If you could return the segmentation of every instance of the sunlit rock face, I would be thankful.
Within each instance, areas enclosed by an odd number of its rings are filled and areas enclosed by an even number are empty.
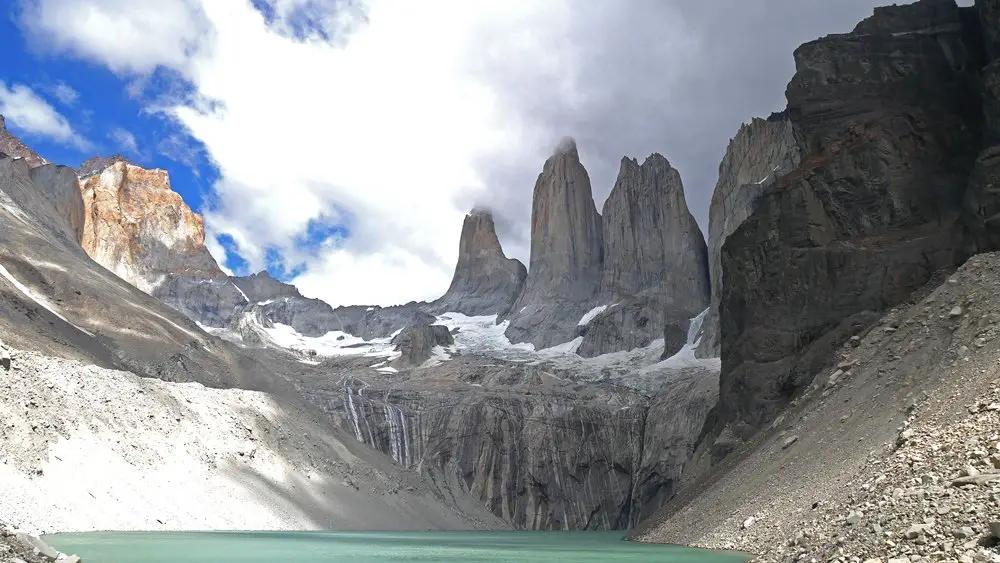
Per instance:
[[[236,308],[246,304],[247,300],[218,265],[205,246],[205,231],[202,217],[191,210],[178,193],[172,190],[167,172],[159,169],[148,170],[116,157],[97,166],[84,166],[80,187],[83,198],[84,218],[81,245],[90,257],[139,289],[154,296],[198,321],[211,326],[223,326],[234,316]]]

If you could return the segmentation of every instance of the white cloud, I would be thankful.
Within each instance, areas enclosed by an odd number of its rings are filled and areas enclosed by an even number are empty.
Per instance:
[[[90,144],[74,131],[67,119],[63,116],[30,88],[22,84],[7,85],[0,80],[0,114],[4,115],[7,121],[28,134],[47,138],[83,150],[89,149]]]
[[[38,48],[70,53],[101,62],[116,72],[140,73],[152,71],[158,64],[183,69],[189,57],[198,50],[210,31],[204,19],[200,16],[198,4],[192,0],[60,0],[52,1],[47,0],[37,2],[23,1],[20,23]]]
[[[131,132],[120,127],[114,127],[109,131],[108,136],[116,145],[118,149],[130,153],[137,155],[141,154],[136,138]]]
[[[51,87],[52,95],[65,105],[73,105],[78,101],[79,95],[77,91],[68,85],[62,82],[60,82]]]
[[[383,304],[436,297],[446,289],[454,265],[463,215],[475,203],[487,203],[500,214],[497,221],[507,253],[526,261],[532,185],[544,159],[563,135],[576,136],[600,205],[611,187],[621,156],[665,153],[684,175],[692,208],[704,226],[708,202],[725,141],[748,114],[772,111],[791,72],[791,51],[797,43],[828,32],[845,31],[878,0],[767,0],[767,9],[739,0],[704,2],[633,0],[629,3],[562,0],[370,0],[360,24],[356,6],[339,12],[347,0],[267,0],[270,22],[246,0],[23,0],[29,3],[22,20],[30,35],[61,50],[104,64],[127,79],[135,96],[145,92],[151,71],[165,67],[194,86],[194,96],[171,96],[155,105],[205,146],[205,154],[221,171],[205,215],[208,234],[230,235],[254,271],[265,265],[274,249],[284,256],[288,269],[304,262],[309,269],[297,279],[304,293],[338,303]],[[310,226],[326,217],[343,222],[351,236],[337,244],[301,245]],[[793,16],[798,25],[773,27],[773,12]],[[157,150],[184,155],[170,142]],[[212,253],[221,258],[222,245],[212,244]]]

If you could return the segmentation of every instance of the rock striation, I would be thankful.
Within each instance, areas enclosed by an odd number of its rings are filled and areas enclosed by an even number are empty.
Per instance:
[[[360,441],[386,453],[404,467],[416,468],[429,477],[445,498],[472,496],[493,514],[510,522],[515,529],[543,530],[624,529],[647,517],[676,493],[682,470],[716,397],[717,388],[714,376],[699,369],[675,374],[651,398],[623,387],[575,380],[575,374],[536,365],[491,360],[487,365],[473,358],[455,358],[414,379],[401,374],[371,378],[356,370],[337,389],[328,375],[318,384],[303,382],[316,394],[312,397]],[[326,384],[327,392],[316,390]]]
[[[136,287],[205,325],[223,327],[234,317],[238,308],[247,304],[247,299],[220,268],[205,246],[204,220],[192,211],[178,194],[171,189],[167,172],[159,169],[147,170],[117,157],[105,162],[107,167],[83,178],[81,182],[84,210],[84,219],[81,245],[90,257]]]
[[[803,157],[799,166],[776,182],[757,198],[749,215],[723,243],[721,251],[722,286],[720,300],[722,366],[717,431],[743,439],[772,419],[828,363],[832,350],[890,306],[906,300],[913,291],[930,282],[937,271],[955,266],[959,244],[954,227],[979,145],[981,114],[976,84],[981,61],[976,20],[950,0],[922,0],[911,5],[880,8],[848,34],[834,35],[804,44],[795,51],[796,73],[787,88],[788,116],[802,134]]]
[[[723,243],[751,213],[755,200],[780,178],[799,166],[802,156],[796,127],[786,112],[771,115],[768,119],[755,118],[741,125],[735,137],[731,139],[719,168],[719,177],[713,193],[709,214],[708,252],[711,283],[711,309],[703,324],[703,332],[697,351],[698,357],[720,357],[719,310],[723,284],[721,253]]]
[[[591,308],[598,291],[601,277],[602,247],[601,219],[594,204],[589,176],[581,162],[575,142],[566,138],[551,157],[547,159],[534,187],[532,205],[530,265],[523,290],[511,309],[506,333],[512,342],[530,342],[538,348],[544,348],[572,340],[576,335],[577,321]]]
[[[527,270],[519,260],[506,258],[497,236],[492,213],[484,209],[474,209],[464,220],[459,247],[459,255],[452,282],[446,293],[439,299],[429,305],[429,309],[438,312],[456,312],[471,316],[506,314],[521,291],[527,276]]]
[[[700,229],[688,208],[680,175],[661,154],[652,154],[640,165],[635,158],[623,158],[617,180],[604,206],[602,216],[603,261],[598,302],[609,307],[584,326],[583,341],[577,353],[586,357],[645,346],[662,335],[668,324],[686,335],[689,320],[708,306],[710,290],[706,243]]]
[[[0,154],[5,154],[11,157],[24,159],[30,168],[34,168],[49,163],[43,157],[28,147],[15,136],[8,131],[4,116],[0,114]]]

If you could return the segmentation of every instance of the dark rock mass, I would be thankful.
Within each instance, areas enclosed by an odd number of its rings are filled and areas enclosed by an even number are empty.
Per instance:
[[[603,263],[598,303],[610,306],[583,327],[584,339],[577,353],[586,357],[645,346],[662,335],[665,324],[681,324],[685,333],[689,319],[708,307],[710,293],[706,242],[686,203],[680,175],[661,154],[652,154],[640,165],[634,158],[623,158],[617,180],[603,208]]]
[[[716,437],[723,426],[739,440],[766,423],[830,361],[831,352],[877,313],[908,298],[912,292],[930,281],[937,271],[955,266],[958,243],[954,227],[980,142],[981,106],[976,86],[981,65],[979,34],[973,9],[959,9],[952,0],[923,0],[911,5],[880,8],[848,34],[834,35],[804,44],[795,51],[796,73],[786,90],[789,117],[802,134],[803,162],[760,195],[747,218],[721,245],[722,284],[720,301],[722,368]]]
[[[512,342],[530,342],[537,348],[544,348],[572,340],[576,335],[578,321],[594,304],[600,282],[602,255],[601,219],[594,204],[589,176],[581,163],[575,142],[567,138],[546,162],[535,184],[532,202],[531,251],[528,275],[522,292],[511,309],[506,333]]]
[[[432,357],[433,348],[439,346],[450,346],[455,342],[447,326],[426,324],[422,323],[405,328],[391,341],[400,353],[399,363],[405,366],[419,366]]]
[[[750,214],[757,198],[779,178],[790,172],[800,163],[801,154],[796,127],[785,112],[771,115],[768,119],[755,118],[743,124],[728,146],[719,168],[719,176],[710,205],[708,245],[709,265],[712,283],[711,311],[705,319],[697,353],[698,357],[720,357],[719,306],[723,286],[721,251],[723,242]]]
[[[446,293],[439,299],[429,305],[428,309],[439,313],[456,312],[471,316],[486,315],[502,315],[507,313],[520,293],[527,276],[527,270],[519,260],[506,258],[497,237],[492,212],[475,208],[464,220],[459,247],[459,255],[452,282]]]
[[[0,114],[0,152],[14,158],[23,158],[30,168],[34,168],[48,163],[44,158],[21,142],[18,138],[11,134],[6,127],[6,122],[4,116]]]

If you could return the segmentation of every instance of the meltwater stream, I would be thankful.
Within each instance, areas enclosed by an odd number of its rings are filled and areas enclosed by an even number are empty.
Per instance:
[[[48,535],[44,539],[60,551],[79,554],[85,563],[278,563],[300,563],[322,561],[353,563],[421,562],[452,563],[606,563],[622,562],[643,563],[743,563],[749,558],[741,554],[621,541],[621,532],[260,532],[97,532],[91,533]]]

